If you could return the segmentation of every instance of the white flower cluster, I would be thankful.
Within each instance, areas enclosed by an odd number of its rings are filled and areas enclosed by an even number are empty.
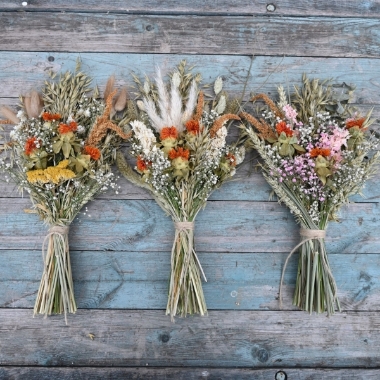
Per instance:
[[[133,133],[134,131],[134,136],[139,142],[141,146],[141,151],[146,155],[147,155],[151,152],[152,148],[155,148],[154,144],[156,143],[156,138],[153,133],[151,129],[147,128],[145,124],[141,121],[135,120],[130,123],[132,127]]]

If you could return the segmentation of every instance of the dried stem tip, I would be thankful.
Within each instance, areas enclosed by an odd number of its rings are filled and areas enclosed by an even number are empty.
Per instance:
[[[194,117],[194,121],[195,120],[199,121],[201,119],[203,111],[204,101],[204,95],[203,91],[200,91],[198,96],[198,100],[196,109],[196,113]]]
[[[117,90],[115,90],[110,94],[106,100],[106,106],[103,114],[97,118],[95,123],[91,131],[87,140],[86,145],[97,146],[102,139],[104,138],[107,133],[107,130],[110,129],[116,132],[120,137],[124,139],[128,139],[131,135],[131,133],[128,134],[124,133],[122,129],[110,120],[110,115],[112,107],[112,102]]]
[[[231,120],[241,120],[240,117],[234,114],[227,114],[223,115],[214,121],[212,128],[210,130],[210,135],[212,138],[215,137],[216,133],[223,125],[226,121]]]
[[[259,133],[258,134],[259,137],[266,140],[271,139],[276,139],[276,135],[271,126],[267,124],[264,120],[260,119],[260,121],[253,116],[245,112],[242,112],[238,115],[242,118],[246,120],[256,128]]]
[[[268,96],[262,93],[256,95],[250,100],[253,102],[254,102],[259,99],[262,99],[270,108],[274,113],[277,116],[281,118],[284,118],[285,116],[283,113]]]
[[[1,122],[3,123],[1,124],[18,124],[20,121],[12,110],[5,106],[0,107],[0,111],[1,115],[8,119],[5,121],[10,121],[10,123]]]

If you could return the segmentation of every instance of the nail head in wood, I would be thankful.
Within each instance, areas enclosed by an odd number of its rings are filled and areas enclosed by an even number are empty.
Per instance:
[[[276,10],[276,6],[274,4],[270,3],[271,4],[267,4],[266,8],[268,12],[274,12]]]

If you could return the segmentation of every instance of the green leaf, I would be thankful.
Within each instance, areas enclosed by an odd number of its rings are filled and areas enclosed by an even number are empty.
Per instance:
[[[66,159],[69,158],[71,150],[71,144],[67,142],[64,142],[62,146],[62,149],[64,156]]]
[[[59,140],[53,144],[53,150],[55,154],[58,154],[60,151],[62,147],[63,143],[61,140]]]

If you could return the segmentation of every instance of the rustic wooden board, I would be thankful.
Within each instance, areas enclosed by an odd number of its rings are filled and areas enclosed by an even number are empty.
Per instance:
[[[273,195],[270,187],[260,172],[254,166],[257,162],[254,155],[249,155],[245,164],[241,167],[231,181],[227,182],[210,196],[209,200],[262,201],[267,201],[270,199],[277,199]],[[152,199],[150,192],[134,185],[121,176],[115,167],[113,172],[121,177],[116,181],[120,187],[117,192],[111,189],[105,193],[97,195],[96,199],[126,199],[135,200]],[[357,195],[350,198],[354,202],[380,202],[380,189],[378,185],[380,181],[380,170],[374,177],[368,180],[363,190],[362,195]],[[27,193],[21,193],[12,181],[6,182],[5,174],[0,173],[0,198],[28,198]]]
[[[300,368],[246,369],[242,369],[198,367],[178,368],[174,367],[168,368],[162,368],[158,367],[152,368],[147,367],[117,368],[108,367],[104,368],[85,367],[67,368],[19,367],[9,366],[11,367],[0,367],[0,377],[10,380],[25,378],[29,380],[45,380],[58,379],[63,380],[70,379],[113,380],[121,379],[150,380],[162,379],[169,380],[250,380],[270,380],[275,379],[276,374],[282,372],[286,374],[289,380],[295,379],[299,380],[303,379],[312,380],[335,380],[339,379],[350,380],[377,380],[380,376],[380,370],[374,369],[304,369]]]
[[[274,202],[215,201],[208,203],[206,209],[199,214],[195,228],[195,242],[197,250],[207,252],[289,252],[299,241],[298,230],[293,217],[286,208]],[[102,250],[145,251],[170,251],[174,234],[172,222],[153,200],[98,200],[89,204],[87,215],[81,214],[78,221],[73,223],[69,236],[72,250]],[[378,203],[356,203],[343,208],[341,214],[341,223],[330,223],[327,235],[327,246],[329,251],[344,253],[379,253],[380,235],[376,232],[380,222]],[[10,208],[8,199],[2,198],[0,202],[0,223],[3,227],[1,232],[2,240],[1,249],[40,249],[46,229],[38,220],[36,215],[23,213],[24,209],[30,209],[30,202],[26,199],[14,199]]]
[[[134,309],[166,309],[168,282],[170,270],[170,252],[154,252],[150,253],[130,252],[71,251],[71,259],[77,304],[79,308]],[[287,253],[213,253],[197,252],[208,281],[203,286],[209,310],[279,310],[278,293],[281,273]],[[329,256],[332,269],[339,291],[339,298],[343,310],[354,310],[367,311],[380,310],[380,275],[378,271],[380,264],[380,254],[344,254],[331,252]],[[0,267],[0,307],[20,307],[33,308],[43,269],[41,251],[0,251],[0,262],[8,264]],[[287,268],[283,286],[283,310],[297,310],[292,305],[292,296],[296,279],[298,255],[294,255]]]
[[[369,0],[357,2],[356,0],[347,0],[343,2],[339,2],[324,0],[313,0],[298,2],[296,3],[290,0],[283,0],[274,3],[275,7],[274,12],[272,7],[268,7],[268,1],[258,0],[251,1],[243,0],[236,0],[233,2],[226,0],[218,0],[218,2],[197,0],[190,2],[181,3],[177,1],[171,0],[162,1],[154,3],[154,8],[149,0],[132,1],[116,0],[106,3],[93,0],[70,0],[62,1],[40,0],[37,2],[28,2],[28,6],[24,6],[18,1],[3,0],[0,5],[0,10],[13,11],[45,11],[88,12],[129,13],[150,14],[154,13],[177,14],[225,14],[229,15],[254,14],[276,15],[317,16],[331,16],[350,17],[354,16],[365,17],[378,17],[380,14],[380,9],[378,1],[374,0]]]
[[[18,98],[19,94],[24,94],[34,88],[39,88],[48,77],[48,71],[62,72],[75,69],[76,60],[79,56],[82,61],[82,69],[94,78],[94,82],[102,91],[109,76],[115,73],[118,86],[128,85],[129,90],[133,93],[131,71],[135,72],[142,80],[145,74],[154,76],[157,64],[164,73],[172,69],[184,58],[190,65],[196,65],[194,72],[201,72],[203,79],[203,84],[213,82],[218,75],[224,78],[225,88],[231,96],[241,97],[246,80],[246,99],[250,92],[263,92],[275,95],[276,87],[281,84],[292,90],[292,86],[300,84],[303,73],[322,79],[330,79],[339,84],[345,83],[356,85],[354,101],[363,105],[374,104],[379,104],[379,91],[380,87],[378,59],[366,58],[271,57],[255,56],[253,60],[248,56],[212,55],[158,54],[102,53],[61,53],[51,49],[47,52],[24,52],[2,51],[0,57],[0,98]],[[0,99],[10,105],[16,105],[19,101],[10,99]],[[377,117],[379,112],[376,107]]]
[[[77,315],[69,317],[68,327],[61,316],[31,319],[30,310],[16,309],[0,309],[1,331],[0,350],[0,365],[87,366],[182,366],[242,368],[262,367],[307,367],[341,367],[352,366],[372,368],[380,367],[378,352],[380,347],[380,316],[373,312],[349,312],[335,315],[329,319],[324,316],[311,316],[303,312],[285,311],[281,312],[261,311],[213,311],[206,317],[177,318],[175,324],[161,311],[94,310],[78,311]],[[93,341],[88,334],[94,334]]]
[[[3,32],[0,42],[0,50],[11,51],[45,51],[49,50],[79,52],[109,52],[190,54],[273,55],[329,57],[378,57],[378,39],[379,23],[377,19],[331,17],[308,17],[302,18],[255,16],[199,16],[187,15],[181,16],[80,13],[22,12],[1,12],[0,17],[0,28]],[[24,38],[27,30],[28,38]]]

